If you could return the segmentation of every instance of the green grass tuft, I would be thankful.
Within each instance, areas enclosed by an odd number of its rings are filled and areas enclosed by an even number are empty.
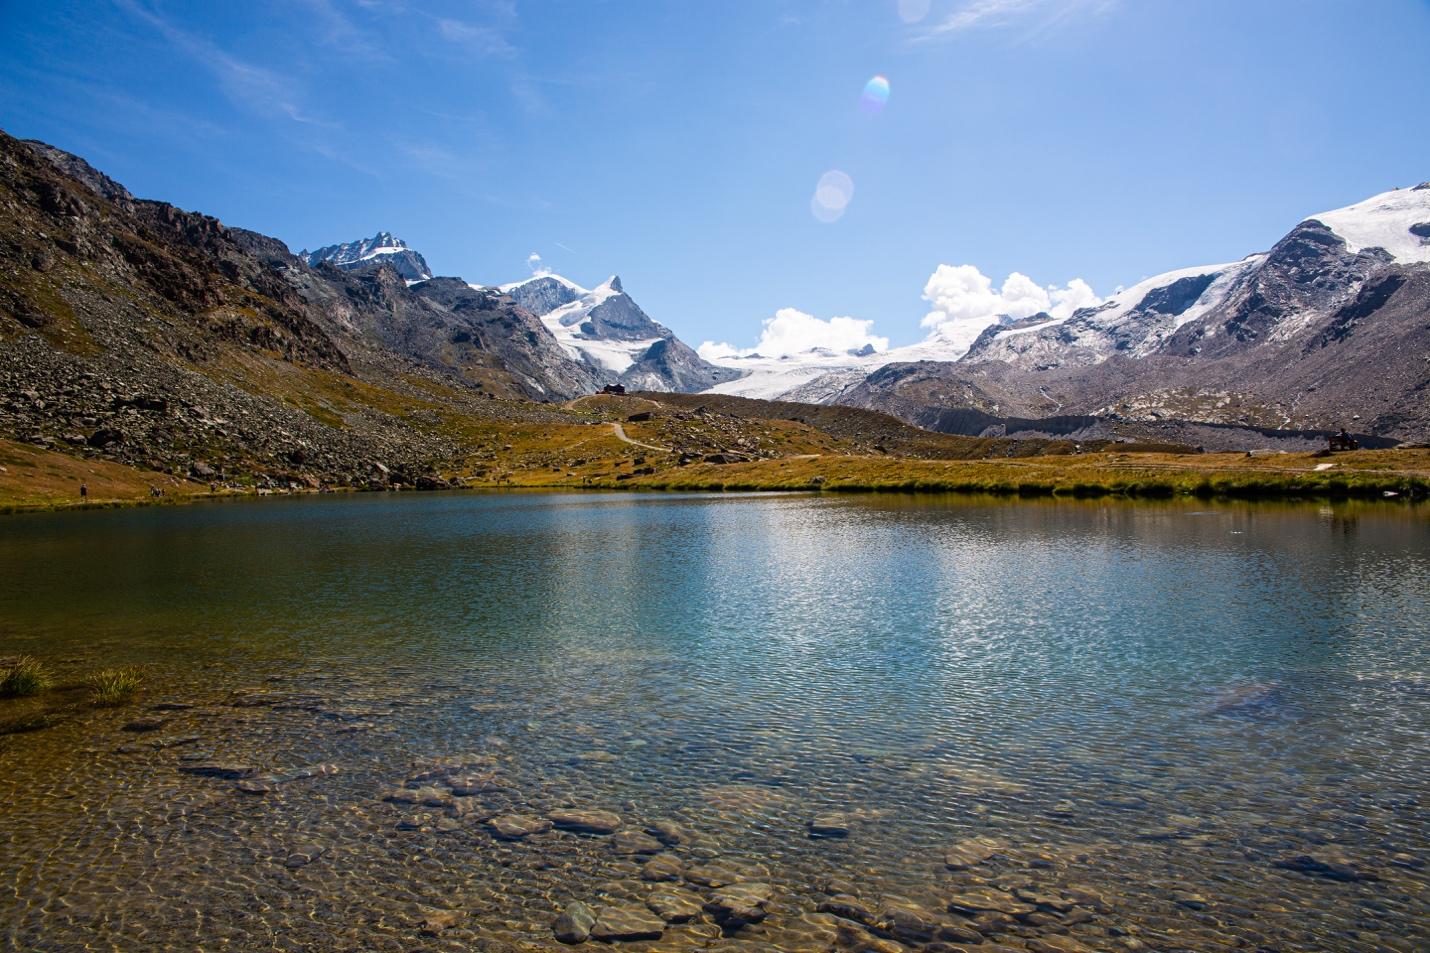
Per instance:
[[[0,672],[0,697],[24,697],[36,695],[48,689],[52,683],[52,678],[42,664],[32,656],[21,656]]]
[[[123,705],[133,700],[138,693],[144,681],[143,671],[136,667],[106,669],[93,673],[85,678],[85,684],[91,689],[90,702],[95,705],[109,707]]]

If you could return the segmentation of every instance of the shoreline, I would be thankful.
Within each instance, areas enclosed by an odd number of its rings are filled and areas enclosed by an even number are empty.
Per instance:
[[[1026,500],[1052,501],[1333,503],[1342,502],[1378,503],[1415,509],[1430,501],[1430,480],[1387,473],[1381,477],[1357,481],[1305,481],[1292,475],[1279,479],[1204,478],[1191,483],[1173,480],[1114,480],[1102,483],[1031,480],[1016,482],[911,479],[876,482],[763,482],[746,479],[695,479],[679,481],[636,481],[589,483],[510,483],[476,482],[438,489],[334,487],[321,489],[275,490],[264,493],[238,491],[193,493],[174,496],[94,499],[55,499],[26,502],[0,502],[0,517],[28,514],[175,506],[229,501],[345,495],[414,494],[480,492],[524,492],[639,493],[653,495],[717,493],[813,493],[835,495],[888,495],[990,497],[1006,502]]]

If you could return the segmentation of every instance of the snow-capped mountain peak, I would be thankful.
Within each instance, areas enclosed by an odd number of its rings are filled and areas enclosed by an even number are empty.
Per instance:
[[[717,368],[703,360],[668,329],[650,318],[626,293],[619,277],[613,275],[595,287],[588,289],[558,274],[545,273],[495,287],[512,298],[523,308],[539,317],[568,355],[631,387],[659,390],[695,390],[734,376],[735,372]]]
[[[409,283],[431,279],[432,274],[423,257],[403,241],[386,231],[380,231],[370,238],[326,246],[313,251],[303,250],[297,255],[313,267],[325,262],[341,269],[352,270],[375,262],[388,263]]]

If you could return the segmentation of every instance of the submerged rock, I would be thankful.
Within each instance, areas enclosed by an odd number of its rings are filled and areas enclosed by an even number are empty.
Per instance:
[[[549,831],[553,824],[547,819],[531,815],[522,815],[512,814],[495,817],[486,822],[486,826],[495,837],[505,840],[517,840],[532,835]]]
[[[596,921],[590,932],[592,938],[607,941],[631,941],[657,939],[661,937],[665,929],[665,921],[644,907],[619,905],[602,907],[596,913]]]
[[[852,822],[850,815],[838,812],[831,812],[815,816],[807,825],[810,836],[816,838],[843,838],[849,835]]]
[[[852,895],[844,894],[839,894],[825,899],[818,907],[818,911],[866,925],[872,925],[878,922],[877,916],[873,910],[862,901]]]
[[[965,870],[984,862],[996,854],[1000,847],[999,843],[983,838],[970,838],[956,843],[947,849],[944,860],[946,867],[951,870]]]
[[[605,835],[611,834],[621,829],[623,822],[621,817],[613,812],[598,810],[565,809],[549,812],[547,817],[552,824],[559,829],[572,832]]]
[[[650,859],[641,870],[641,876],[643,880],[655,882],[680,880],[683,875],[685,866],[680,859],[670,854],[660,854]]]
[[[611,840],[613,848],[619,853],[638,855],[648,855],[660,853],[663,845],[657,839],[646,834],[634,831],[618,831]]]
[[[464,915],[463,911],[451,910],[433,910],[428,912],[423,916],[419,932],[425,936],[436,936],[460,922]]]
[[[729,929],[763,920],[767,914],[767,905],[772,895],[771,885],[764,883],[739,883],[716,889],[711,895],[704,909],[723,927]]]
[[[1275,866],[1300,873],[1345,882],[1373,881],[1379,879],[1378,873],[1357,863],[1345,854],[1333,851],[1318,851],[1314,853],[1289,854],[1275,860]]]
[[[1016,916],[1034,912],[1037,908],[1031,904],[1025,903],[1008,894],[990,887],[978,887],[955,894],[948,900],[948,909],[952,912],[975,914],[983,912],[993,912]]]
[[[655,837],[667,846],[677,846],[690,838],[682,826],[674,820],[661,818],[651,822],[646,829],[648,833]]]
[[[553,935],[561,942],[571,944],[583,943],[589,938],[596,921],[596,914],[584,903],[576,901],[569,904],[557,918],[553,925]]]
[[[682,923],[687,922],[699,916],[704,906],[703,898],[691,892],[677,888],[667,888],[656,891],[646,898],[646,904],[651,911],[668,923]]]
[[[245,793],[268,793],[278,786],[294,781],[339,773],[340,768],[336,764],[325,763],[299,767],[280,772],[254,776],[239,781],[237,787]]]
[[[256,769],[251,765],[233,762],[203,761],[181,765],[180,772],[198,776],[221,778],[235,780],[252,775]]]

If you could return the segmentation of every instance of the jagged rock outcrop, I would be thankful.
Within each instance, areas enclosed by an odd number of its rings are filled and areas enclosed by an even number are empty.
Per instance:
[[[424,281],[434,276],[423,257],[389,232],[380,231],[372,238],[322,247],[314,251],[302,250],[297,255],[314,268],[326,262],[340,269],[355,270],[374,264],[387,264],[406,281],[413,282]]]

